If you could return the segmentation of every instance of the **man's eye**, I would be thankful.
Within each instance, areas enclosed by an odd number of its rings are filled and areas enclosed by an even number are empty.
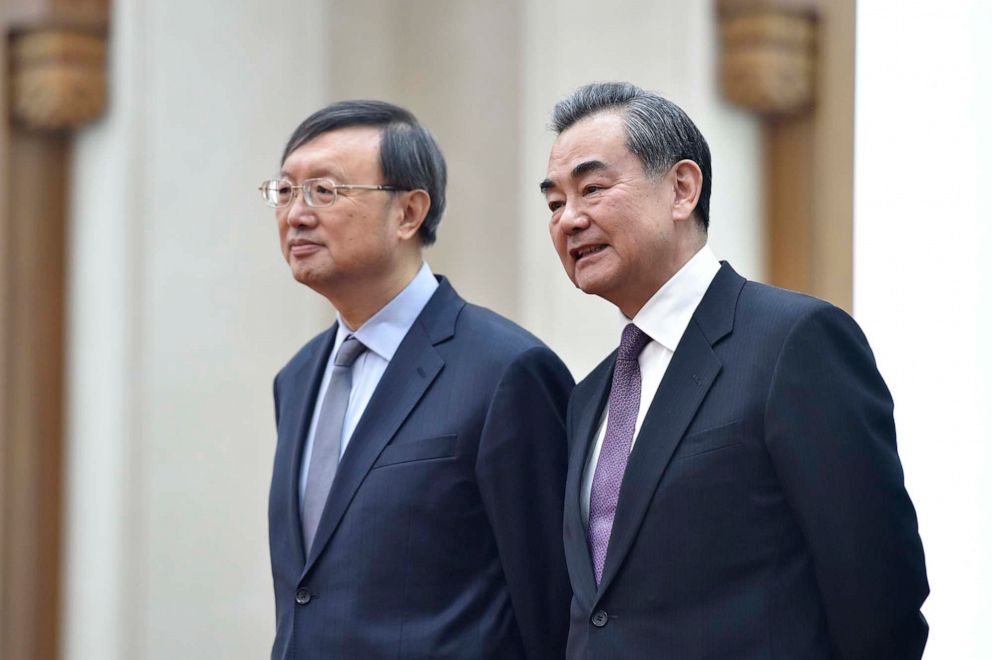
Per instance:
[[[591,194],[602,190],[602,186],[591,184],[584,187],[583,192],[585,194]]]
[[[559,201],[552,201],[547,204],[552,213],[556,211],[562,207],[563,203]]]

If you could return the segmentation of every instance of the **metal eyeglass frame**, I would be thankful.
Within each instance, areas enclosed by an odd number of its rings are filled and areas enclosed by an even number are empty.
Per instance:
[[[303,180],[299,185],[294,185],[285,179],[271,179],[263,181],[259,188],[265,204],[272,208],[286,208],[291,206],[297,195],[297,190],[302,191],[305,204],[311,208],[326,208],[332,206],[338,198],[338,190],[342,189],[351,190],[391,191],[408,191],[413,189],[385,184],[338,184],[328,178],[322,177]],[[312,186],[318,182],[325,182],[325,187],[330,189],[334,193],[331,201],[326,204],[315,204],[312,195]],[[265,192],[275,187],[286,187],[278,184],[287,184],[291,191],[291,195],[285,204],[274,204]]]

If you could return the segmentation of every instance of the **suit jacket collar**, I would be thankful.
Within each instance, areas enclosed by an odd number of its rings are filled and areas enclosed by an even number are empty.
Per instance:
[[[737,301],[746,280],[742,277],[725,261],[721,261],[721,267],[696,310],[693,319],[711,346],[715,346],[721,339],[732,332],[736,310]]]
[[[594,438],[607,403],[615,361],[616,350],[605,359],[575,388],[570,404],[568,436],[569,444],[569,457],[566,479],[564,523],[564,541],[566,558],[575,594],[584,603],[590,607],[596,590],[590,552],[587,540],[586,528],[581,516],[581,487],[584,470]]]
[[[353,334],[369,351],[377,354],[387,362],[391,361],[403,339],[434,293],[439,285],[425,261],[413,278],[402,290],[354,331],[350,329],[338,314],[338,327],[339,343],[349,334]]]
[[[284,377],[285,385],[280,397],[285,400],[300,402],[297,406],[286,413],[291,416],[284,432],[281,423],[279,443],[289,443],[290,472],[274,475],[273,488],[278,481],[283,492],[282,497],[289,507],[287,523],[291,531],[290,538],[292,557],[301,571],[305,561],[300,513],[299,482],[303,451],[327,362],[334,344],[338,324],[334,323],[330,329],[317,336],[302,353],[302,359],[294,359],[287,368]]]
[[[712,347],[733,331],[736,302],[745,281],[724,261],[721,267],[693,315],[660,385],[650,404],[637,441],[631,453],[623,480],[602,580],[598,590],[595,585],[585,531],[579,508],[580,487],[584,465],[608,398],[615,359],[615,351],[577,387],[573,403],[574,426],[567,482],[565,525],[566,552],[577,598],[589,608],[593,608],[611,584],[636,538],[637,531],[673,453],[722,367]]]
[[[327,546],[359,487],[380,454],[444,366],[444,361],[434,346],[454,336],[458,316],[465,303],[445,278],[438,277],[439,286],[401,343],[385,371],[354,432],[342,457],[301,576],[301,581]],[[329,338],[315,366],[316,376],[309,379],[308,402],[296,433],[296,455],[291,482],[296,484],[309,421],[322,373],[336,330],[335,326],[328,334]],[[298,498],[294,490],[292,514],[301,539]]]
[[[704,245],[694,256],[654,293],[632,319],[628,319],[618,310],[624,324],[632,322],[654,340],[673,353],[694,313],[721,266],[708,245]]]

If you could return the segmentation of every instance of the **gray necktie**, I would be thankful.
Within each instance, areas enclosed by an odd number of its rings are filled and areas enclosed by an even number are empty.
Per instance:
[[[342,343],[336,355],[331,377],[324,399],[316,428],[304,497],[302,519],[304,545],[308,554],[338,466],[344,420],[348,406],[352,382],[352,364],[367,348],[352,335],[348,335]]]
[[[617,354],[608,406],[608,418],[606,431],[594,473],[589,506],[588,538],[597,586],[601,581],[621,486],[633,439],[641,398],[641,378],[638,357],[642,349],[651,341],[650,337],[633,324],[628,324],[624,329]]]

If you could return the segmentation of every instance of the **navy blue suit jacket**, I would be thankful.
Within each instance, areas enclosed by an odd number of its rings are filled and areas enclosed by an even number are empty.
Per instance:
[[[442,277],[440,284],[390,362],[343,455],[308,557],[302,547],[298,489],[301,455],[336,326],[313,339],[281,370],[274,382],[278,436],[269,504],[270,551],[275,593],[277,626],[272,659],[357,660],[431,658],[544,660],[563,656],[568,624],[569,589],[560,534],[566,457],[564,414],[573,381],[563,363],[535,337],[493,312],[465,303]]]
[[[698,307],[653,398],[645,392],[644,405],[650,404],[625,472],[601,584],[595,585],[578,499],[583,467],[608,398],[615,356],[608,356],[574,391],[568,414],[569,453],[564,534],[568,567],[574,593],[567,657],[577,660],[635,659],[720,660],[919,659],[929,631],[919,609],[929,591],[915,512],[906,491],[896,447],[892,402],[863,333],[846,313],[820,300],[744,280],[724,263]]]

